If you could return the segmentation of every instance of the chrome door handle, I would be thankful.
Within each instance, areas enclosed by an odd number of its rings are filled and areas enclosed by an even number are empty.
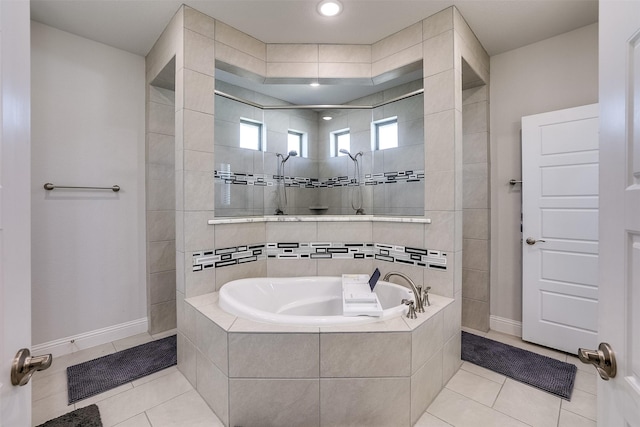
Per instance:
[[[531,237],[529,237],[526,239],[526,243],[529,245],[533,245],[538,242],[546,242],[545,240],[539,239],[537,240]]]
[[[601,378],[606,381],[616,376],[617,371],[615,354],[609,344],[602,342],[599,346],[598,350],[589,350],[581,348],[578,349],[578,356],[581,361],[586,364],[593,364]]]
[[[31,356],[29,349],[24,348],[19,350],[12,363],[11,372],[11,379],[13,386],[18,385],[23,386],[27,384],[32,376],[37,371],[45,370],[50,367],[53,359],[51,354],[40,356]]]

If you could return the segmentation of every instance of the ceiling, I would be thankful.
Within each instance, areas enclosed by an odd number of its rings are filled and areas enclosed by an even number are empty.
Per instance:
[[[266,43],[372,44],[452,5],[458,8],[491,56],[526,45],[596,22],[598,18],[598,0],[342,0],[344,11],[335,18],[322,17],[315,10],[320,0],[183,0],[186,4]],[[56,28],[145,57],[172,17],[183,2],[179,0],[31,0],[31,19]],[[247,79],[239,79],[228,73],[216,71],[217,78],[295,104],[341,104],[420,77],[414,73],[403,76],[398,80],[386,82],[384,86],[360,84],[325,84],[314,89],[304,84],[285,84],[259,85]],[[473,74],[467,71],[463,75],[463,81]],[[173,82],[172,74],[167,81]]]
[[[133,53],[145,56],[178,8],[183,3],[226,23],[266,43],[372,44],[453,4],[458,8],[491,56],[532,43],[596,22],[598,18],[598,0],[341,0],[344,5],[343,13],[333,18],[321,17],[316,11],[317,0],[31,0],[31,13],[32,19],[53,27]]]

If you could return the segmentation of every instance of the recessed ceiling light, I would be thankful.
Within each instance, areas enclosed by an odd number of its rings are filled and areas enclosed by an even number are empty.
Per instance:
[[[332,120],[332,116],[323,116],[322,119],[326,121]]]
[[[342,4],[337,0],[322,0],[318,5],[317,10],[321,15],[329,17],[338,15],[342,10]]]
[[[313,82],[311,83],[310,84],[311,87],[317,87],[321,85],[317,82]]]

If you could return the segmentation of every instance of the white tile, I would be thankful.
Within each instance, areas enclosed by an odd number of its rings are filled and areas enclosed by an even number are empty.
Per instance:
[[[131,383],[127,383],[122,385],[106,391],[97,395],[88,398],[80,401],[75,404],[76,409],[94,404],[106,399],[117,395],[125,391],[132,389],[133,387]]]
[[[115,427],[152,427],[147,418],[146,413],[141,413],[123,422],[116,425]]]
[[[527,424],[521,422],[452,391],[445,388],[429,407],[427,412],[448,423],[456,427],[527,427]]]
[[[490,370],[471,363],[466,361],[462,364],[461,368],[468,372],[475,374],[484,378],[490,380],[499,384],[503,384],[506,380],[506,376],[502,375]]]
[[[133,387],[138,387],[142,385],[155,380],[159,378],[173,373],[178,372],[177,366],[174,366],[167,368],[152,374],[146,376],[134,381],[131,383]]]
[[[595,371],[590,372],[579,370],[576,373],[576,377],[574,386],[575,388],[594,395],[597,395],[597,382],[599,378]]]
[[[596,427],[597,425],[595,421],[586,418],[581,416],[565,410],[561,410],[558,425],[558,427]]]
[[[63,391],[39,400],[32,405],[32,421],[33,425],[38,425],[64,414],[74,410],[74,405],[68,405],[68,396],[66,391]]]
[[[556,426],[559,415],[560,407],[560,398],[508,378],[505,383],[494,405],[494,409],[533,426]]]
[[[112,426],[142,412],[152,408],[192,389],[191,385],[181,373],[177,372],[160,378],[143,385],[131,389],[99,402],[98,406],[100,410],[103,423],[105,427]]]
[[[67,374],[63,370],[54,374],[40,377],[37,373],[32,379],[32,403],[42,399],[62,392],[66,392],[67,388]]]
[[[451,425],[430,414],[426,411],[416,423],[413,427],[451,427]]]
[[[147,415],[153,426],[154,427],[180,427],[184,426],[195,427],[212,427],[223,426],[222,422],[215,415],[200,396],[194,389],[190,391],[151,409],[147,411]]]
[[[597,418],[597,401],[596,396],[574,388],[570,401],[562,400],[562,409],[584,417],[595,421]]]
[[[446,386],[449,389],[490,407],[493,405],[501,389],[502,385],[467,371],[460,369],[449,381]]]

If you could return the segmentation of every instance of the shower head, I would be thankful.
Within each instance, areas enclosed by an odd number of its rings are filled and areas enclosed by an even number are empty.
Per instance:
[[[290,158],[288,157],[294,156],[294,157],[298,155],[297,151],[295,150],[290,150],[286,157],[280,154],[278,154],[276,155],[282,158],[282,163],[284,163]]]
[[[351,154],[348,150],[344,149],[340,149],[339,151],[340,153],[348,155],[354,162],[357,160],[358,155],[362,156],[363,154],[363,152],[361,151],[355,154],[355,156]]]

